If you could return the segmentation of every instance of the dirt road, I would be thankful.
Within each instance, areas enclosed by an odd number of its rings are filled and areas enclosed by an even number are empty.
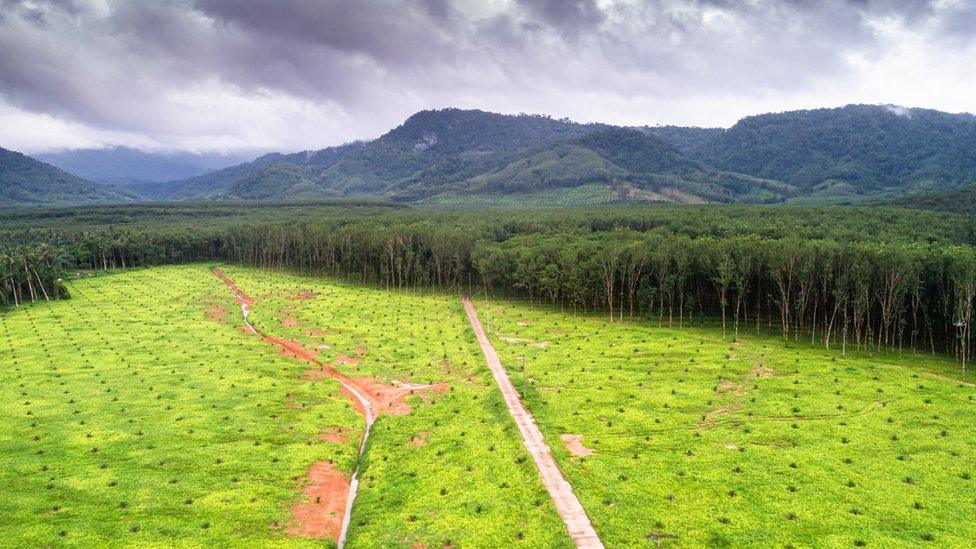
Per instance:
[[[378,411],[376,405],[383,401],[379,396],[371,393],[359,382],[342,374],[329,365],[317,360],[314,352],[295,342],[269,336],[261,332],[249,322],[250,307],[257,302],[238,288],[234,282],[219,269],[214,269],[213,273],[230,289],[241,308],[245,329],[297,359],[306,361],[319,367],[319,371],[336,380],[364,418],[365,428],[359,447],[359,458],[362,458],[370,432]],[[304,522],[290,531],[300,535],[310,534],[317,538],[317,534],[335,535],[338,547],[344,547],[350,519],[352,506],[358,489],[359,479],[359,462],[357,461],[347,493],[335,495],[324,489],[326,483],[314,481],[319,477],[330,480],[327,484],[340,487],[343,482],[336,482],[335,475],[320,474],[310,475],[313,485],[309,494],[313,494],[324,501],[314,505],[298,505],[298,511]],[[309,470],[313,473],[319,471],[326,463],[318,463]]]
[[[472,303],[468,298],[463,298],[462,303],[494,379],[504,398],[510,414],[517,426],[522,438],[536,465],[541,478],[553,501],[575,545],[582,548],[602,548],[603,545],[571,486],[565,479],[532,415],[526,409],[500,361],[482,326]]]

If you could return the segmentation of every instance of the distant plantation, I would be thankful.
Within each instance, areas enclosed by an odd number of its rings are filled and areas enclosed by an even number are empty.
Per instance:
[[[643,318],[671,327],[706,317],[720,321],[726,332],[774,330],[789,338],[807,338],[828,347],[946,352],[966,363],[972,358],[971,332],[976,285],[973,221],[968,217],[883,208],[655,207],[651,208],[507,209],[483,211],[390,208],[378,203],[271,203],[253,207],[222,205],[114,207],[101,219],[99,209],[16,213],[5,226],[8,244],[0,257],[0,296],[8,306],[62,295],[57,281],[71,269],[108,269],[205,260],[219,260],[306,273],[325,273],[387,288],[428,287],[517,295],[575,310],[602,310],[610,319]],[[127,218],[132,230],[100,220]],[[83,230],[70,229],[84,218],[92,224]]]

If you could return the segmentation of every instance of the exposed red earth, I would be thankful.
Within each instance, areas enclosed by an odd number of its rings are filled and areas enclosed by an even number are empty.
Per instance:
[[[361,361],[343,354],[335,358],[331,364],[317,360],[318,351],[304,347],[299,342],[266,335],[253,326],[248,319],[250,308],[257,302],[238,288],[235,283],[218,268],[212,271],[230,289],[241,308],[245,325],[244,331],[261,337],[263,341],[278,347],[284,355],[310,363],[317,368],[305,372],[304,378],[311,381],[324,377],[335,379],[340,385],[340,392],[351,400],[355,408],[364,417],[365,429],[359,445],[359,456],[363,455],[372,425],[379,414],[404,415],[412,409],[404,400],[409,396],[425,390],[442,391],[447,389],[447,384],[421,385],[397,382],[386,384],[374,378],[352,378],[337,370],[334,365],[358,365]],[[305,491],[308,501],[296,504],[292,509],[292,526],[287,530],[290,535],[334,539],[342,548],[349,522],[349,515],[358,485],[358,463],[351,479],[347,479],[330,462],[317,462],[309,468],[309,485]],[[339,433],[323,432],[322,439],[338,442],[348,441],[347,431]],[[296,300],[310,299],[318,294],[314,292],[306,292],[290,298]],[[356,354],[365,355],[365,348],[356,348]]]
[[[349,435],[351,430],[347,428],[333,426],[325,429],[319,436],[320,439],[328,442],[345,443],[349,442]]]
[[[576,547],[593,548],[602,548],[603,544],[569,483],[563,475],[532,415],[524,405],[486,334],[471,300],[464,296],[462,303],[493,377],[502,394],[509,412],[515,422],[523,441],[539,472],[541,479],[549,494]]]
[[[221,319],[226,316],[227,312],[225,308],[219,305],[210,305],[207,310],[207,315],[208,319],[215,320]]]
[[[588,448],[582,443],[583,435],[563,434],[559,436],[565,444],[567,448],[574,456],[583,457],[593,454],[595,452],[590,448]]]
[[[309,483],[303,492],[308,500],[297,504],[291,509],[292,524],[287,530],[288,535],[303,537],[339,539],[341,533],[350,485],[349,480],[331,462],[317,461],[308,470]]]

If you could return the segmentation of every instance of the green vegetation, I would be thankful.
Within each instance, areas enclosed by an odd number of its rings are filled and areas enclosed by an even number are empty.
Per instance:
[[[66,219],[51,217],[51,230],[12,224],[7,229],[13,243],[0,262],[0,299],[13,304],[31,292],[30,264],[43,243],[51,246],[79,268],[96,269],[218,259],[268,268],[327,274],[396,288],[433,286],[508,292],[578,309],[595,309],[618,315],[665,317],[681,326],[686,316],[714,315],[723,318],[730,329],[766,321],[785,334],[835,346],[926,349],[956,354],[964,367],[973,355],[971,340],[976,282],[973,219],[918,210],[873,208],[639,207],[443,211],[375,206],[342,209],[326,203],[319,211],[289,208],[286,203],[248,210],[218,206],[215,211],[226,218],[207,219],[209,208],[198,205],[199,224],[182,221],[195,210],[135,210],[152,221],[131,220],[134,228],[144,223],[145,230],[110,228],[92,231],[65,228]],[[254,220],[277,213],[296,216],[293,222],[258,223]],[[35,215],[26,211],[21,223]]]
[[[0,148],[0,206],[50,205],[72,203],[100,203],[130,201],[136,198],[133,194],[110,186],[92,182],[70,174],[20,153]]]
[[[198,199],[207,198],[256,200],[342,196],[385,196],[401,202],[434,201],[460,202],[458,196],[473,195],[469,203],[519,203],[516,196],[529,194],[529,203],[539,203],[534,194],[593,185],[627,185],[653,196],[654,201],[742,203],[853,203],[957,188],[976,183],[976,116],[888,106],[850,105],[842,108],[772,113],[744,118],[728,130],[669,126],[628,128],[599,124],[582,124],[535,115],[510,116],[476,110],[448,109],[415,113],[401,125],[374,140],[288,154],[270,153],[249,162],[176,181],[126,181],[126,188],[149,200]],[[107,187],[93,194],[90,182],[60,180],[48,188],[38,182],[51,182],[67,174],[38,163],[56,174],[34,171],[25,179],[11,179],[10,203],[117,201],[133,197]],[[124,150],[116,155],[120,172],[135,170],[149,175],[189,169]],[[107,172],[102,155],[82,162],[78,174]],[[0,156],[0,165],[22,173],[25,156]],[[70,196],[75,187],[81,195]]]
[[[780,181],[799,188],[803,194],[849,200],[864,195],[879,197],[915,194],[925,191],[956,188],[976,182],[976,117],[968,114],[951,114],[932,110],[868,105],[850,105],[842,108],[809,110],[766,114],[744,118],[721,135],[696,147],[691,156],[717,168]]]
[[[562,468],[607,546],[644,546],[646,534],[674,534],[665,547],[821,546],[868,547],[968,546],[976,535],[972,520],[976,517],[976,453],[971,442],[976,434],[976,387],[959,380],[958,371],[949,360],[910,354],[849,354],[813,348],[803,342],[744,334],[723,338],[719,327],[676,329],[658,326],[656,321],[608,323],[606,319],[504,301],[478,301],[479,313],[516,387],[521,391]],[[559,437],[578,434],[591,455],[575,457]]]
[[[0,545],[134,545],[303,546],[313,541],[286,536],[291,505],[300,501],[307,468],[316,461],[332,461],[347,477],[354,468],[363,421],[330,377],[308,382],[309,364],[279,354],[277,348],[241,330],[241,318],[228,289],[201,264],[86,277],[66,284],[73,298],[0,313],[2,420],[0,446],[7,497],[0,506],[4,524]],[[240,289],[259,297],[250,318],[264,333],[300,340],[327,362],[348,354],[361,363],[335,363],[351,377],[377,377],[376,382],[447,383],[446,391],[417,391],[406,399],[413,410],[405,415],[383,415],[374,425],[360,473],[362,480],[350,523],[349,547],[426,544],[505,545],[520,540],[533,546],[564,546],[569,542],[485,370],[456,298],[374,290],[228,266]],[[346,440],[329,442],[320,438],[334,426],[343,430]]]
[[[459,293],[477,293],[483,322],[596,527],[609,546],[643,544],[645,534],[674,534],[673,546],[811,545],[866,546],[963,545],[973,536],[974,389],[965,369],[971,360],[976,286],[976,226],[970,216],[892,207],[650,206],[625,205],[559,208],[454,209],[337,201],[166,204],[10,211],[0,222],[0,292],[7,306],[0,314],[4,437],[0,444],[13,494],[0,508],[16,527],[1,535],[35,545],[129,539],[136,543],[243,545],[302,544],[284,531],[311,463],[330,459],[345,476],[359,464],[361,481],[348,538],[350,546],[429,544],[562,546],[570,543],[489,377],[456,298]],[[406,396],[409,414],[380,416],[361,460],[355,458],[363,421],[330,378],[309,382],[312,365],[279,354],[275,346],[243,331],[229,291],[201,264],[147,269],[143,266],[217,260],[243,291],[257,299],[249,318],[263,333],[298,343],[349,376],[390,388],[395,383],[429,385]],[[579,434],[592,455],[573,457],[559,436]],[[320,436],[332,426],[349,438],[329,443]],[[118,268],[125,273],[88,275]]]
[[[923,209],[941,212],[972,215],[976,213],[976,184],[964,188],[895,199],[888,203],[907,208]]]
[[[0,449],[5,497],[0,506],[4,526],[0,539],[3,546],[92,546],[115,544],[257,545],[283,541],[284,535],[272,525],[287,523],[288,505],[298,494],[296,481],[313,460],[333,459],[348,469],[355,457],[355,448],[313,443],[322,426],[321,416],[357,427],[361,422],[331,381],[316,387],[298,380],[303,365],[269,351],[265,343],[243,335],[233,324],[207,320],[208,306],[235,313],[233,301],[217,279],[202,267],[174,267],[84,278],[68,284],[73,298],[0,313],[1,436]],[[308,409],[296,410],[286,406],[289,397],[313,403]]]
[[[598,184],[586,184],[573,187],[549,189],[537,192],[509,194],[493,194],[467,193],[459,194],[447,193],[441,194],[426,200],[428,204],[447,206],[479,206],[483,205],[492,206],[573,206],[607,204],[623,202],[610,187]]]

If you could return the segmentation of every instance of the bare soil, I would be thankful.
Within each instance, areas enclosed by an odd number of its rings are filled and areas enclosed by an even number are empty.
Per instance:
[[[349,436],[352,430],[347,428],[336,426],[325,428],[319,435],[319,439],[327,442],[340,443],[348,443],[350,440]]]
[[[350,481],[331,463],[324,461],[317,461],[309,468],[307,474],[308,484],[303,491],[306,501],[295,504],[291,510],[291,524],[287,531],[287,535],[301,537],[339,539],[350,486]]]
[[[565,444],[567,448],[574,456],[583,457],[588,456],[594,453],[594,450],[585,446],[582,442],[583,435],[573,434],[563,434],[559,436]]]

